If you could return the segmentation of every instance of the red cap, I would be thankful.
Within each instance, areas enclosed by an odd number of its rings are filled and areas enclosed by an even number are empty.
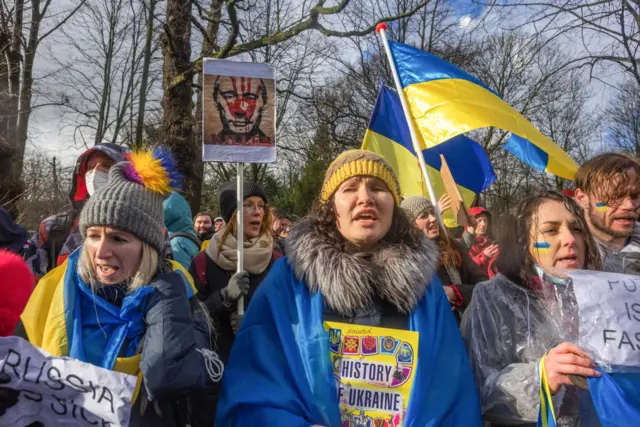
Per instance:
[[[34,278],[27,265],[20,256],[10,251],[4,250],[0,250],[0,280],[0,310],[0,336],[8,336],[12,335],[14,330],[34,288]]]
[[[571,189],[564,189],[560,192],[564,195],[569,198],[574,198],[575,196],[575,191]]]
[[[386,32],[387,28],[388,28],[386,23],[384,22],[380,22],[382,23],[377,24],[376,28],[376,32],[378,32],[378,34],[381,30],[385,30]]]
[[[489,215],[491,214],[485,208],[481,207],[473,207],[469,209],[469,213],[474,217],[482,213],[487,213],[485,214]]]

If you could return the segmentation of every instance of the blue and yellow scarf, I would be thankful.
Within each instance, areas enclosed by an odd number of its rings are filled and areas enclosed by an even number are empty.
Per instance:
[[[126,296],[119,307],[94,294],[88,284],[84,283],[77,272],[77,267],[82,248],[79,248],[61,265],[50,272],[40,280],[23,313],[21,319],[30,342],[54,356],[68,356],[103,368],[138,376],[138,381],[134,398],[139,390],[141,374],[139,367],[141,353],[137,351],[145,332],[144,319],[147,308],[148,296],[155,290],[150,286],[145,286]],[[192,277],[181,265],[172,261],[172,269],[183,274],[188,297],[191,298],[196,292]]]

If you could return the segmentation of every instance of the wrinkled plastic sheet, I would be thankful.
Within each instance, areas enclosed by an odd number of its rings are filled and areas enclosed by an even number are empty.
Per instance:
[[[461,328],[470,356],[486,419],[498,424],[508,424],[528,422],[535,426],[538,414],[539,388],[537,365],[541,357],[550,349],[562,342],[567,341],[577,344],[606,372],[640,371],[640,277],[594,271],[565,271],[537,268],[537,274],[530,289],[512,282],[500,275],[476,288],[471,306],[465,314]],[[590,399],[579,398],[578,394],[589,394],[576,387],[569,387],[554,397],[554,405],[562,408],[563,417],[558,418],[558,426],[577,425],[579,418],[594,407],[587,408]],[[574,385],[586,387],[586,378],[573,376]]]
[[[568,338],[588,353],[593,360],[603,369],[610,370],[611,366],[634,368],[640,367],[640,276],[633,276],[624,274],[578,270],[566,272],[554,270],[541,273],[545,300],[555,309],[551,313],[557,321],[568,329]]]

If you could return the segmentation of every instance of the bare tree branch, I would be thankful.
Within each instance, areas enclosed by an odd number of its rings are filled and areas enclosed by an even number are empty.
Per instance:
[[[286,29],[279,32],[261,37],[239,45],[234,45],[237,37],[237,22],[233,22],[236,18],[232,18],[232,28],[231,33],[224,47],[214,55],[218,58],[222,58],[234,56],[284,42],[308,30],[316,30],[325,36],[342,38],[359,36],[363,36],[374,32],[377,25],[383,22],[394,22],[413,15],[428,4],[430,0],[424,0],[408,11],[392,16],[383,17],[361,30],[339,31],[327,28],[318,21],[319,16],[325,16],[341,12],[352,0],[343,0],[339,5],[329,8],[321,7],[325,0],[321,0],[309,11],[309,16]],[[202,57],[193,62],[189,70],[172,81],[170,88],[191,80],[193,76],[202,70]],[[227,1],[228,11],[235,11],[234,0]]]

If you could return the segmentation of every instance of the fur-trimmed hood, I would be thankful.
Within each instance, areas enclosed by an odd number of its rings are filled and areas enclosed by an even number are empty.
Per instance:
[[[380,244],[374,251],[365,253],[348,253],[328,237],[320,234],[316,231],[312,219],[307,218],[294,224],[287,239],[287,259],[293,270],[297,279],[303,281],[312,293],[320,292],[330,308],[343,315],[352,315],[357,309],[371,306],[376,295],[390,302],[402,313],[410,313],[423,296],[430,281],[437,270],[439,251],[436,245],[425,237],[420,248],[416,250],[404,244]]]

